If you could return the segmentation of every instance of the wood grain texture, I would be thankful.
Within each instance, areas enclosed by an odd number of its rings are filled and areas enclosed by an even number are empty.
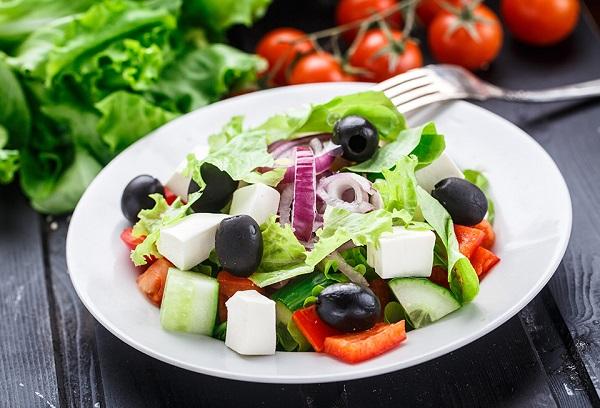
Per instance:
[[[44,260],[39,216],[29,207],[15,187],[0,187],[0,258],[0,337],[0,407],[59,407],[59,395],[55,368],[50,315],[44,271]]]
[[[107,407],[217,407],[221,408],[246,406],[251,407],[395,407],[399,406],[414,407],[420,406],[429,407],[518,407],[527,405],[533,407],[552,407],[556,405],[547,384],[546,376],[517,317],[500,328],[469,346],[435,360],[410,369],[362,380],[324,384],[286,385],[254,384],[215,378],[193,373],[162,363],[132,349],[101,327],[96,331]]]
[[[65,257],[65,248],[68,225],[68,217],[62,217],[55,219],[49,218],[43,224],[43,237],[46,243],[49,275],[49,284],[52,290],[51,294],[53,298],[56,327],[55,338],[56,346],[56,361],[60,371],[64,390],[66,406],[71,407],[91,407],[98,403],[102,407],[104,404],[95,343],[95,320],[85,308],[79,299],[72,285],[68,274]]]

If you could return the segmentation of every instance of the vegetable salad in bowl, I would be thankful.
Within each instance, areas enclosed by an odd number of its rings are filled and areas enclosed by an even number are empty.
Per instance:
[[[138,286],[149,301],[160,308],[160,323],[165,330],[211,336],[225,341],[226,346],[243,355],[270,355],[277,351],[320,351],[352,364],[365,361],[398,346],[406,337],[406,332],[430,324],[473,300],[479,291],[479,281],[500,259],[492,252],[495,236],[493,229],[494,210],[485,176],[476,170],[461,170],[445,152],[445,141],[432,122],[410,129],[404,118],[382,93],[370,91],[335,98],[305,111],[274,115],[255,128],[244,127],[243,118],[235,115],[220,133],[210,136],[208,145],[193,150],[164,184],[150,175],[136,176],[124,189],[121,202],[123,215],[134,225],[121,232],[121,239],[131,250],[131,260],[139,269]]]

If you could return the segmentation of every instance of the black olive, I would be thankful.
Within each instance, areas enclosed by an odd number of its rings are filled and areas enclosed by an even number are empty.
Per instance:
[[[317,299],[317,313],[327,324],[341,331],[346,332],[364,331],[374,326],[378,320],[381,312],[381,307],[379,299],[369,288],[353,283],[338,283],[327,287],[320,293]]]
[[[451,177],[440,181],[435,186],[431,196],[437,199],[448,212],[456,224],[468,226],[472,226],[481,222],[484,218],[488,209],[488,203],[485,194],[475,185],[466,180],[459,178]]]
[[[224,219],[220,224],[215,235],[215,250],[222,268],[235,275],[241,277],[247,277],[256,271],[261,261],[263,252],[263,240],[259,225],[253,218],[247,215],[238,215]]]
[[[155,203],[148,195],[155,193],[164,194],[164,188],[159,180],[149,175],[139,175],[131,180],[124,189],[121,199],[121,210],[124,215],[130,222],[135,223],[138,221],[138,214],[141,210],[153,208]]]
[[[373,156],[377,149],[379,144],[379,138],[377,130],[369,121],[359,116],[346,116],[335,123],[332,136],[332,141],[337,144],[341,145],[343,149],[343,156],[345,159],[357,162],[362,162],[367,160]]]
[[[237,189],[238,182],[233,180],[227,172],[221,170],[212,164],[208,163],[203,163],[200,169],[202,179],[206,184],[205,188],[201,196],[191,207],[194,212],[199,213],[218,213],[231,200],[233,192]],[[192,179],[188,189],[188,194],[196,192],[200,189],[199,185]]]

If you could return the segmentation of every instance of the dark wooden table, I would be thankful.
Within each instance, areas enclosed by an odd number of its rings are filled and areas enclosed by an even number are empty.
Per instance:
[[[558,164],[567,181],[573,199],[574,225],[570,244],[563,262],[548,285],[524,310],[497,330],[453,353],[409,369],[372,378],[340,383],[297,385],[273,385],[244,383],[199,375],[159,362],[127,346],[98,324],[84,308],[72,288],[65,263],[65,239],[70,218],[46,218],[35,213],[15,187],[0,187],[0,407],[255,407],[385,407],[442,406],[505,407],[600,406],[600,100],[593,101],[529,106],[496,102],[481,104],[521,127],[545,147]],[[541,88],[600,77],[600,35],[587,12],[572,38],[558,46],[540,51],[506,40],[501,58],[482,76],[506,87]],[[253,31],[238,30],[232,34],[238,45],[250,50],[260,33],[275,26],[290,24],[312,30],[331,25],[332,0],[299,1],[281,0],[275,3],[268,15]]]

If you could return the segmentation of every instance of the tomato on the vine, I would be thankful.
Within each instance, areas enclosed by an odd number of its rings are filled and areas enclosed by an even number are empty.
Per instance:
[[[418,45],[413,41],[409,39],[403,40],[402,32],[398,30],[391,30],[392,42],[384,31],[380,29],[370,29],[359,42],[354,50],[349,57],[349,61],[352,66],[365,69],[367,73],[361,75],[361,79],[377,82],[385,81],[384,80],[407,71],[411,69],[423,66],[423,59],[421,51]]]
[[[255,52],[269,62],[269,72],[272,76],[274,84],[283,85],[286,83],[286,73],[293,61],[301,55],[311,52],[314,46],[310,40],[301,40],[307,35],[302,31],[294,28],[282,27],[271,31],[264,35],[258,44]]]
[[[502,0],[501,11],[508,28],[516,38],[524,42],[535,45],[552,45],[566,38],[574,29],[579,19],[580,9],[579,0]]]
[[[457,7],[467,2],[459,0],[420,0],[416,10],[418,16],[421,21],[425,26],[429,26],[433,20],[440,12],[445,11],[441,4],[446,4]]]
[[[318,51],[304,56],[297,62],[291,72],[289,84],[299,84],[321,82],[329,82],[352,81],[356,79],[353,76],[345,73],[341,64],[332,54],[322,51]]]
[[[475,3],[461,7],[460,13],[452,13],[444,11],[437,15],[430,26],[428,32],[428,43],[434,58],[442,63],[456,64],[472,70],[484,68],[496,58],[502,46],[503,38],[503,31],[499,20],[495,13],[484,5]]]
[[[336,9],[336,21],[338,25],[342,25],[351,23],[366,19],[376,13],[382,12],[398,5],[397,0],[340,0]],[[396,28],[402,26],[402,16],[399,10],[386,17],[386,20],[390,26]],[[343,33],[344,38],[349,42],[353,40],[359,30],[348,30]]]

